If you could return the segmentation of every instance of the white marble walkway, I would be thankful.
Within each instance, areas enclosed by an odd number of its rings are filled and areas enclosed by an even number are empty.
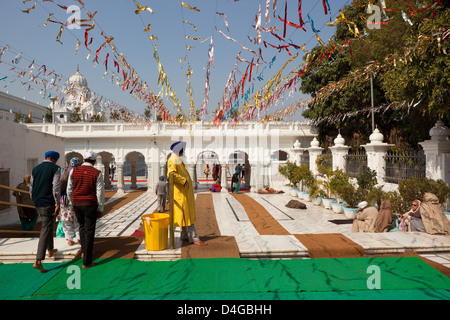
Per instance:
[[[306,202],[307,210],[288,208],[284,206],[288,201],[295,198],[286,194],[277,194],[263,195],[252,193],[245,193],[264,207],[291,235],[259,235],[242,206],[233,196],[227,193],[213,193],[214,208],[218,225],[222,235],[235,237],[242,258],[308,258],[308,249],[292,234],[319,233],[339,233],[343,234],[363,247],[367,254],[384,253],[397,253],[413,250],[429,258],[435,258],[450,267],[450,236],[434,235],[413,232],[409,233],[396,232],[377,234],[361,233],[351,233],[351,224],[335,224],[329,221],[346,219],[343,214],[337,214],[321,206],[315,206],[310,202]],[[117,210],[100,219],[97,223],[96,237],[105,237],[128,236],[140,227],[142,214],[154,212],[156,205],[156,196],[152,193],[148,192]],[[0,239],[0,261],[4,262],[13,261],[29,261],[35,259],[38,238],[33,238]],[[135,253],[135,259],[146,260],[175,260],[181,257],[181,243],[179,239],[179,229],[175,228],[175,249],[168,249],[161,251],[146,251],[144,240]],[[55,247],[59,250],[55,257],[56,261],[73,258],[79,249],[79,244],[69,247],[64,239],[55,238]]]

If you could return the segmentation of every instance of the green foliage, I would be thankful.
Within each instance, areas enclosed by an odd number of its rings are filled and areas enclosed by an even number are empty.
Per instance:
[[[312,185],[309,190],[309,196],[312,198],[322,197],[326,197],[326,195],[324,191],[321,187],[320,185],[316,180]]]
[[[409,202],[405,202],[405,201],[402,197],[398,191],[391,191],[384,193],[384,200],[390,200],[392,204],[392,212],[402,214],[408,212],[411,207]]]
[[[20,112],[15,112],[15,115],[14,122],[18,123],[22,122],[23,123],[32,123],[32,121],[29,116],[26,115]]]
[[[338,170],[335,170],[333,175],[330,180],[330,186],[333,193],[334,194],[339,198],[341,197],[339,191],[340,193],[340,188],[344,186],[349,183],[349,179],[350,179],[349,175],[341,169],[336,169]]]
[[[339,187],[337,192],[340,197],[346,202],[349,207],[354,208],[358,206],[356,205],[364,199],[361,192],[360,188],[355,188],[350,182],[346,182],[346,183],[342,185]]]
[[[321,156],[319,156],[316,160],[316,164],[319,172],[318,175],[321,178],[317,179],[317,183],[321,186],[322,186],[325,193],[325,197],[329,199],[330,199],[333,193],[332,187],[331,184],[331,180],[334,174],[332,167],[327,164],[326,161],[325,157]]]
[[[357,182],[362,194],[364,198],[368,198],[367,197],[370,192],[377,184],[377,180],[376,176],[377,174],[375,170],[371,170],[370,168],[366,168],[360,175],[361,176],[357,177]]]
[[[295,181],[300,181],[298,182],[302,184],[302,190],[305,186],[306,187],[310,188],[314,183],[315,181],[314,176],[308,165],[300,165],[302,166],[298,166],[293,169],[294,171]]]
[[[279,165],[278,170],[279,173],[283,176],[288,179],[291,185],[291,186],[296,187],[297,185],[300,181],[298,176],[295,172],[295,170],[298,166],[293,162],[287,161],[285,165]]]
[[[419,2],[393,1],[386,4],[391,11],[386,12],[388,19],[379,29],[368,29],[365,21],[362,17],[368,18],[366,11],[368,0],[360,0],[345,7],[343,11],[350,24],[344,21],[337,23],[336,32],[327,46],[316,45],[306,57],[305,61],[315,61],[301,77],[301,91],[314,97],[318,96],[319,90],[350,77],[343,88],[324,95],[310,105],[302,114],[305,118],[313,120],[328,119],[317,123],[320,141],[337,128],[341,128],[341,134],[352,147],[359,139],[366,140],[371,133],[370,119],[364,114],[343,118],[343,114],[357,111],[371,106],[369,75],[357,79],[353,75],[365,72],[366,65],[370,60],[385,66],[373,75],[374,99],[375,106],[393,103],[393,107],[375,114],[375,122],[382,133],[388,139],[399,141],[412,148],[416,148],[419,142],[429,138],[428,132],[438,118],[442,118],[448,124],[450,117],[450,47],[450,37],[442,38],[442,34],[449,29],[450,14],[449,1],[443,1],[443,7],[431,0],[423,0]],[[321,56],[333,47],[339,48],[325,58],[319,63]],[[414,25],[407,24],[402,17],[403,10]],[[340,50],[345,39],[351,39],[351,48],[346,44],[344,50]],[[355,30],[355,23],[362,36],[358,39],[351,30]],[[435,3],[434,7],[418,13],[421,8]],[[410,3],[415,14],[410,17]],[[328,117],[339,115],[331,121]],[[413,109],[410,105],[418,103]]]
[[[417,199],[422,200],[424,193],[429,192],[435,194],[438,198],[441,204],[445,202],[450,199],[450,186],[442,180],[436,180],[425,178],[410,178],[399,182],[398,190],[403,200],[408,204]]]

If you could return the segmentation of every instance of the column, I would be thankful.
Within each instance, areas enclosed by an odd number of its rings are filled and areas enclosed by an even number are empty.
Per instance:
[[[383,143],[383,136],[377,128],[376,128],[369,138],[371,142],[368,144],[361,146],[365,148],[367,156],[367,162],[368,168],[376,171],[377,175],[377,180],[378,184],[384,183],[386,162],[384,158],[388,149],[395,145],[391,144]]]
[[[257,190],[256,172],[256,165],[254,164],[250,164],[250,190],[256,192]],[[246,174],[247,176],[247,171]]]
[[[221,164],[221,185],[222,189],[221,192],[228,192],[227,176],[226,171],[226,162],[225,164]]]
[[[314,138],[311,142],[311,146],[308,150],[309,154],[309,162],[310,170],[312,171],[313,175],[317,175],[318,171],[316,163],[317,157],[321,155],[323,150],[323,148],[319,147],[319,143],[315,136]]]
[[[188,171],[191,178],[192,182],[193,185],[190,187],[196,188],[195,175],[195,164],[190,163],[190,164],[186,165],[188,166]]]
[[[133,153],[128,156],[129,163],[130,161],[131,171],[131,184],[130,188],[132,189],[136,189],[137,187],[137,179],[136,168],[138,160],[139,154],[135,153]]]
[[[155,184],[153,180],[154,180],[153,178],[152,163],[148,162],[146,162],[147,170],[147,192],[151,192],[154,190]]]
[[[293,146],[292,152],[294,156],[294,159],[293,159],[296,164],[300,166],[301,164],[301,158],[300,158],[303,152],[303,149],[299,146],[301,146],[299,141],[297,140],[296,140]]]
[[[162,176],[166,177],[165,170],[165,163],[161,163],[160,161],[159,168],[159,175],[158,177]]]
[[[435,180],[441,179],[450,185],[450,142],[449,138],[450,134],[450,129],[445,126],[443,122],[440,119],[431,130],[430,128],[430,135],[431,139],[419,143],[423,148],[426,158],[426,177]]]
[[[123,163],[116,162],[116,167],[117,173],[116,171],[117,179],[117,187],[118,191],[116,191],[120,194],[125,192],[123,169],[124,165]]]
[[[330,148],[332,153],[333,159],[333,171],[338,169],[342,169],[345,173],[346,169],[346,161],[345,157],[348,153],[349,147],[345,145],[345,140],[339,133],[337,137],[334,141],[334,146]]]
[[[111,188],[110,171],[110,163],[108,162],[103,162],[104,172],[104,179],[105,189],[109,189]]]

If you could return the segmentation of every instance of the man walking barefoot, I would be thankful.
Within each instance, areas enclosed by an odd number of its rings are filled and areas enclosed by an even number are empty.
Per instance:
[[[52,257],[55,252],[53,238],[53,224],[56,216],[58,215],[60,207],[60,184],[61,168],[56,163],[60,156],[58,152],[52,151],[45,152],[45,160],[40,164],[33,168],[30,183],[30,194],[37,212],[42,221],[35,264],[32,266],[43,273],[49,271],[42,266],[42,262],[45,258],[45,251],[48,250],[48,257]]]
[[[97,155],[94,151],[89,151],[83,156],[84,163],[80,166],[73,169],[70,173],[68,181],[67,192],[68,199],[72,202],[76,217],[80,227],[80,234],[81,250],[83,257],[83,268],[88,268],[96,265],[92,260],[95,235],[96,221],[103,211],[104,205],[104,186],[102,172],[94,167],[96,161]]]

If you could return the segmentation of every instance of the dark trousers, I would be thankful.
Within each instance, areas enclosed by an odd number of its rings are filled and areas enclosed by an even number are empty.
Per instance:
[[[83,265],[87,266],[92,264],[92,259],[94,243],[96,223],[98,205],[92,205],[90,206],[73,206],[76,217],[78,222],[80,226],[80,233],[81,251],[83,254]]]
[[[41,218],[41,228],[36,257],[36,260],[45,260],[45,254],[46,250],[54,250],[53,233],[53,229],[54,217],[53,215],[55,210],[55,206],[48,206],[46,207],[37,207],[36,210],[38,214]]]

